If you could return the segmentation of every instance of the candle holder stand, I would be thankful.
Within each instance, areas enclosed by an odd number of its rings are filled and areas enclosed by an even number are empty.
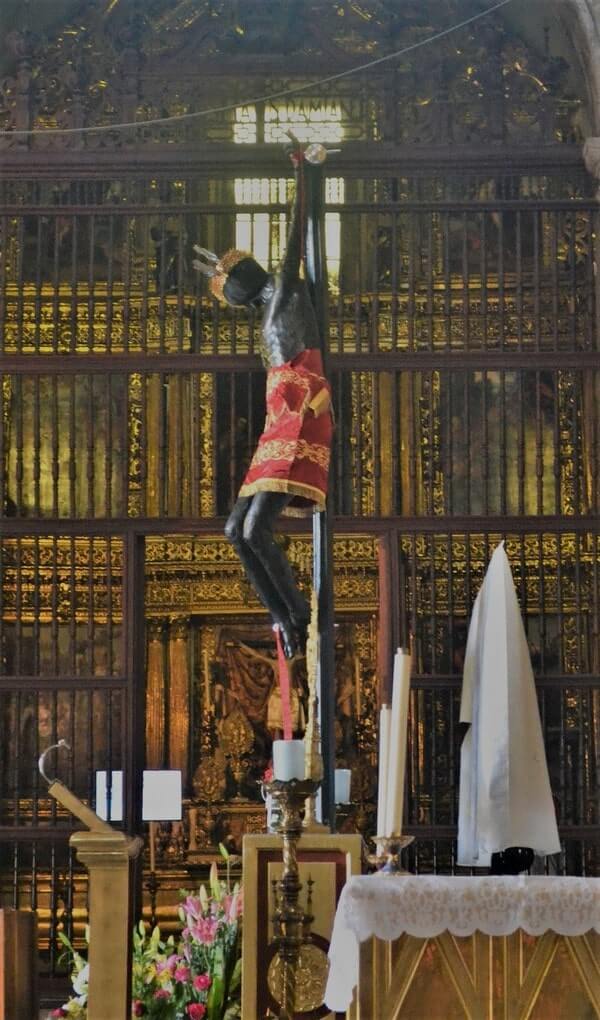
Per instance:
[[[295,1013],[296,979],[301,947],[305,941],[308,918],[298,902],[301,889],[297,856],[297,845],[303,830],[301,813],[307,799],[315,795],[319,785],[318,780],[306,779],[285,781],[275,780],[264,784],[264,788],[280,806],[281,814],[279,829],[283,843],[283,874],[277,885],[277,906],[273,915],[274,939],[281,962],[283,978],[281,1004],[278,1020],[293,1020]]]
[[[388,837],[374,837],[374,841],[378,847],[378,853],[368,855],[368,862],[376,866],[378,873],[389,875],[407,876],[411,873],[403,869],[401,865],[401,852],[414,841],[415,836],[405,835],[392,835]]]

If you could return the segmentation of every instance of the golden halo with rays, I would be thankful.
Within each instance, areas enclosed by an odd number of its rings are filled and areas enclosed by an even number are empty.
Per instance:
[[[241,261],[247,258],[254,258],[251,252],[231,248],[219,260],[216,265],[217,274],[210,279],[210,289],[213,295],[220,301],[224,301],[223,291],[229,272]]]

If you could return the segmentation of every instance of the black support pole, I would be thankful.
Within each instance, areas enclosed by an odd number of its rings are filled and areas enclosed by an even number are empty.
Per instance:
[[[317,690],[319,699],[321,736],[324,771],[322,786],[323,821],[335,832],[335,799],[334,792],[335,748],[335,672],[334,645],[333,543],[331,505],[332,472],[330,472],[328,505],[324,511],[313,514],[313,585],[317,596],[319,617],[319,646],[317,668]],[[307,281],[317,316],[319,333],[318,344],[322,353],[325,375],[328,376],[328,342],[329,332],[328,313],[329,309],[324,227],[324,177],[323,166],[304,163],[305,208],[306,212],[305,256]]]

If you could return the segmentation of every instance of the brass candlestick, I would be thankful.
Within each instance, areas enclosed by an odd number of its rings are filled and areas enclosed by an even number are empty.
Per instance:
[[[374,864],[379,872],[383,874],[405,876],[411,874],[401,867],[400,857],[402,850],[413,842],[415,837],[408,835],[392,835],[388,837],[375,837],[374,841],[380,849],[377,854],[371,854],[368,858],[369,863]]]
[[[282,965],[283,979],[281,1008],[278,1020],[293,1020],[295,1010],[296,988],[296,974],[307,923],[307,918],[298,901],[302,885],[300,881],[297,857],[297,846],[302,830],[301,812],[307,798],[315,795],[319,785],[317,780],[306,779],[285,781],[275,780],[264,784],[265,790],[279,803],[281,810],[281,819],[279,827],[283,842],[283,874],[277,885],[278,892],[277,905],[273,917],[274,939]]]

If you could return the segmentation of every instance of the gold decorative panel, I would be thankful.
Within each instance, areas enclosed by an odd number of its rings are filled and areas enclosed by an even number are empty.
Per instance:
[[[504,1020],[592,1020],[600,1014],[600,936],[595,933],[570,938],[548,932],[536,938],[519,931],[507,937],[490,937],[478,932],[469,937],[456,937],[447,932],[428,940],[404,935],[391,944],[374,938],[361,946],[359,1020],[424,1020]]]
[[[210,536],[194,538],[174,535],[161,539],[150,539],[147,544],[147,580],[146,605],[148,614],[154,616],[172,613],[205,614],[254,614],[262,608],[245,578],[234,550],[223,536]],[[335,536],[334,543],[335,576],[334,581],[336,601],[342,611],[371,612],[377,610],[378,598],[377,555],[376,540],[372,535]],[[300,584],[308,590],[311,584],[312,554],[312,538],[295,535],[291,537],[280,536],[292,564],[298,571]]]

